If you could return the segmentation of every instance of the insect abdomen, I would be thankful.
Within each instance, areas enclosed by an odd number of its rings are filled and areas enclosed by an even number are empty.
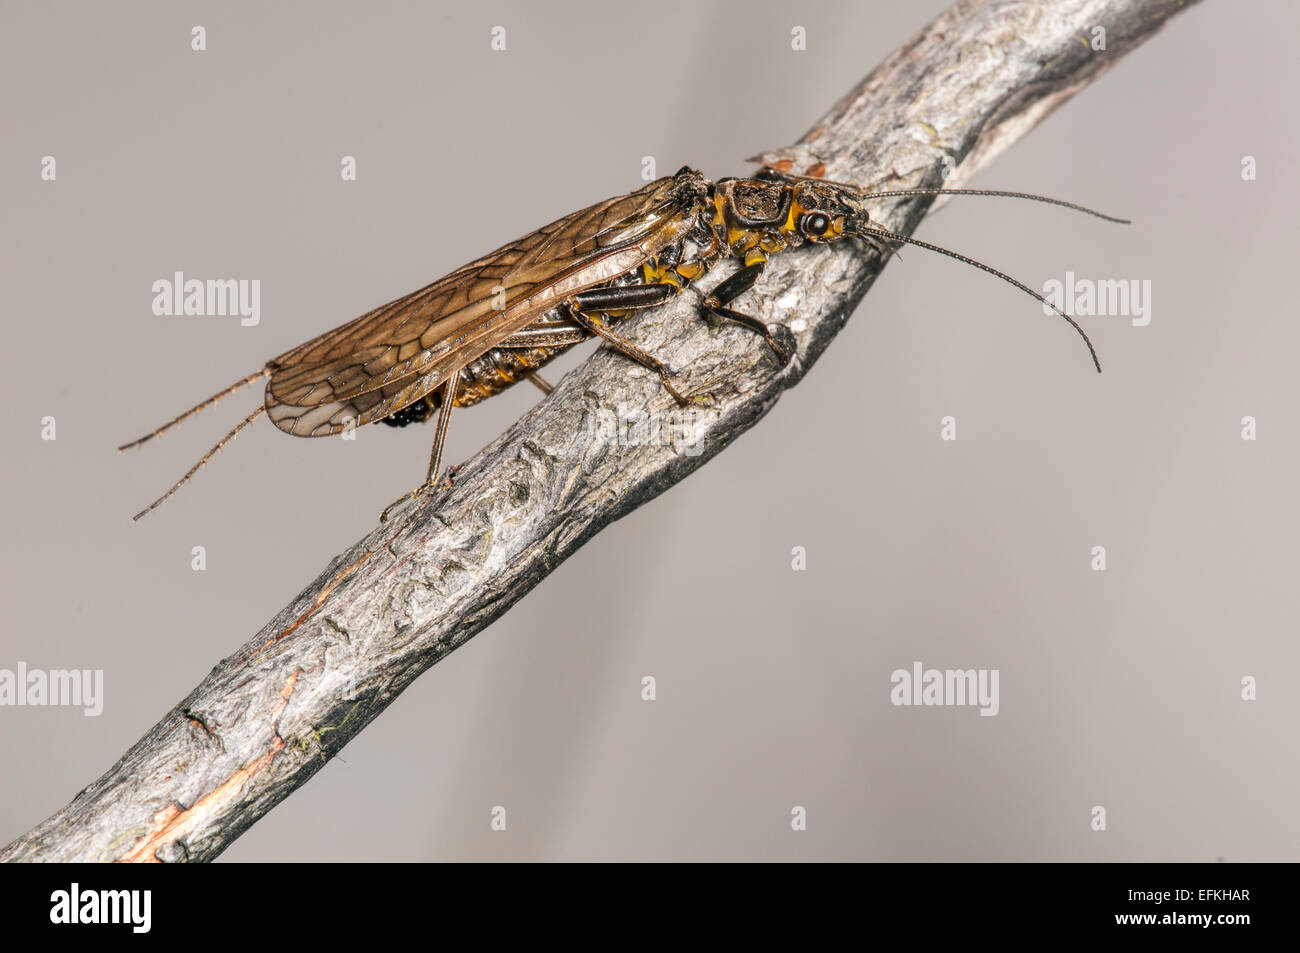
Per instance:
[[[456,408],[470,406],[505,390],[568,349],[570,345],[561,347],[541,346],[526,349],[496,348],[487,352],[466,366],[462,373],[462,381],[453,404]],[[430,396],[435,408],[440,405],[441,395],[441,391]]]
[[[541,346],[526,349],[498,348],[490,350],[473,361],[462,370],[454,407],[471,406],[499,393],[525,378],[527,374],[543,366],[573,345]],[[382,419],[384,423],[397,428],[426,421],[440,408],[442,401],[442,390],[438,389],[419,400]]]

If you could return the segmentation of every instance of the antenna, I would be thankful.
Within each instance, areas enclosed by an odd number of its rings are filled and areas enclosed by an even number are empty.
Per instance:
[[[1087,334],[1077,322],[1054,305],[1044,297],[1016,279],[990,266],[952,250],[872,225],[853,227],[850,232],[865,237],[870,236],[888,241],[908,244],[934,251],[970,265],[997,277],[1021,290],[1050,308],[1067,322],[1080,336],[1087,346],[1097,372],[1102,372],[1096,351]]]

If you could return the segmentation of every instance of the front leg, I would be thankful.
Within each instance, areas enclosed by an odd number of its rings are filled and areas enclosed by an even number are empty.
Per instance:
[[[718,285],[702,300],[701,307],[705,314],[734,322],[748,328],[763,337],[774,352],[783,367],[793,355],[788,349],[779,343],[766,324],[760,319],[726,307],[733,301],[747,291],[753,288],[763,273],[767,258],[755,256],[750,262]]]

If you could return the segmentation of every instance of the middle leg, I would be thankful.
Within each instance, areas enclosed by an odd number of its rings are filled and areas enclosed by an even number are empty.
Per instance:
[[[736,323],[748,328],[763,337],[783,366],[792,356],[788,349],[778,342],[766,323],[757,318],[732,309],[728,305],[755,285],[763,273],[766,262],[766,258],[757,258],[717,285],[702,301],[701,308],[706,314]]]
[[[662,304],[681,291],[674,283],[659,283],[647,285],[628,285],[577,293],[566,300],[571,318],[590,332],[601,337],[621,353],[656,373],[665,389],[679,403],[684,405],[692,403],[692,398],[682,393],[673,383],[671,374],[664,364],[646,351],[609,329],[594,313],[651,307]]]

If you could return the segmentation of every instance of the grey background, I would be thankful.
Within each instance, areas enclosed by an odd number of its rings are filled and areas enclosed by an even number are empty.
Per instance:
[[[339,758],[236,842],[226,859],[514,859],[1298,859],[1295,596],[1297,327],[1288,288],[1296,242],[1295,4],[1262,2],[1198,6],[1052,117],[972,184],[1046,192],[1133,217],[1124,228],[1037,206],[975,199],[955,202],[923,224],[920,236],[978,256],[1036,285],[1065,274],[1153,281],[1153,322],[1087,318],[1106,370],[1096,377],[1078,340],[1026,298],[975,271],[915,249],[893,262],[820,366],[753,431],[695,476],[600,535],[501,620],[414,685]],[[0,156],[5,316],[2,666],[104,668],[107,709],[97,720],[68,709],[0,708],[0,843],[15,837],[67,802],[422,476],[433,428],[365,428],[356,441],[290,439],[260,421],[164,508],[135,527],[127,521],[260,399],[244,393],[127,458],[112,449],[294,345],[568,211],[638,186],[641,156],[654,155],[660,175],[688,162],[713,177],[746,172],[745,156],[793,141],[841,94],[943,7],[944,3],[672,3],[179,5],[4,4],[0,52],[5,134]],[[891,707],[889,674],[912,664],[1001,670],[1001,713]],[[153,316],[151,283],[173,273],[262,279],[262,322]],[[524,386],[455,418],[447,459],[471,456],[537,398]],[[507,26],[508,52],[488,50],[492,25]],[[340,181],[342,155],[358,157],[359,181]],[[1239,700],[1242,676],[1259,678],[1259,701]],[[510,830],[491,832],[489,810],[506,805]],[[792,25],[808,29],[808,52],[789,51]],[[945,414],[959,419],[955,445],[937,437]],[[191,25],[207,27],[208,51],[190,51]],[[1092,805],[1108,808],[1108,831],[1089,830]],[[58,182],[39,180],[44,154],[58,158]],[[658,702],[639,700],[644,674],[658,678]],[[808,808],[808,831],[790,831],[792,805]],[[1257,156],[1259,181],[1241,181],[1242,156]],[[1259,419],[1258,442],[1238,437],[1245,414]],[[1109,550],[1108,572],[1088,569],[1096,544]],[[58,418],[57,442],[38,439],[45,414]],[[808,571],[791,571],[791,547],[807,547]],[[206,546],[208,570],[190,570],[194,545]]]

